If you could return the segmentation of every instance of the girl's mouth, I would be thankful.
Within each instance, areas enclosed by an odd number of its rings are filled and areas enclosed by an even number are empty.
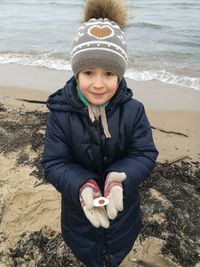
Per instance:
[[[93,95],[100,96],[105,95],[105,93],[92,92]]]

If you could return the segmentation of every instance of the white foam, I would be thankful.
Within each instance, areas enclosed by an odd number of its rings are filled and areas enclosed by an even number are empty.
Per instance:
[[[125,73],[125,77],[126,77],[133,80],[142,81],[157,80],[165,83],[183,86],[187,87],[200,91],[200,78],[185,76],[179,76],[169,72],[167,72],[163,70],[164,71],[128,71]]]
[[[51,69],[60,70],[71,70],[70,64],[69,61],[62,59],[56,59],[50,58],[50,57],[48,53],[40,55],[19,54],[10,53],[7,53],[5,54],[0,54],[0,64],[3,64],[12,63],[30,66],[36,66],[43,67]]]
[[[67,71],[72,69],[68,60],[60,58],[56,58],[52,56],[52,53],[35,54],[11,53],[2,53],[0,56],[0,64],[12,63],[30,66],[44,67],[46,68],[58,70],[65,70]],[[135,80],[140,81],[158,80],[159,81],[170,84],[178,85],[188,87],[200,91],[200,78],[195,77],[183,76],[179,75],[179,76],[169,72],[163,70],[161,71],[140,71],[126,70],[125,77]]]

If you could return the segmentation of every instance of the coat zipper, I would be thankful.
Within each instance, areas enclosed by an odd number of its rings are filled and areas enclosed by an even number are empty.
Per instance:
[[[107,251],[106,238],[106,231],[103,227],[102,229],[103,245],[104,250],[103,248],[103,253],[104,263],[105,267],[109,267],[111,266],[110,263],[110,258]],[[105,140],[105,136],[103,132],[103,130],[100,122],[98,125],[99,130],[98,128],[98,130],[100,138],[101,149],[102,163],[102,170],[104,167],[104,152]],[[102,194],[104,189],[104,184],[102,180],[100,185],[101,189]]]

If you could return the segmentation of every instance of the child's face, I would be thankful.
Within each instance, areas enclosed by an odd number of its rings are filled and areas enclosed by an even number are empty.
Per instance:
[[[114,73],[108,70],[101,68],[89,68],[80,71],[78,77],[78,83],[80,90],[86,99],[93,105],[101,105],[105,103],[106,101],[110,100],[115,93],[118,87],[118,76]]]

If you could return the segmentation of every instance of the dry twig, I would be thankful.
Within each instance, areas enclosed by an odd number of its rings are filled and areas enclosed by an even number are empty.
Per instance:
[[[46,101],[37,100],[33,100],[25,99],[18,98],[15,100],[18,100],[30,103],[41,104],[46,104]]]
[[[174,134],[180,135],[186,137],[188,137],[188,135],[178,132],[174,131],[168,131],[161,128],[156,127],[152,126],[151,127],[152,129],[160,131],[165,133]]]
[[[177,157],[169,161],[167,159],[167,163],[169,164],[173,164],[178,162],[179,161],[183,160],[187,158],[189,159],[189,156],[187,155],[184,155]]]

